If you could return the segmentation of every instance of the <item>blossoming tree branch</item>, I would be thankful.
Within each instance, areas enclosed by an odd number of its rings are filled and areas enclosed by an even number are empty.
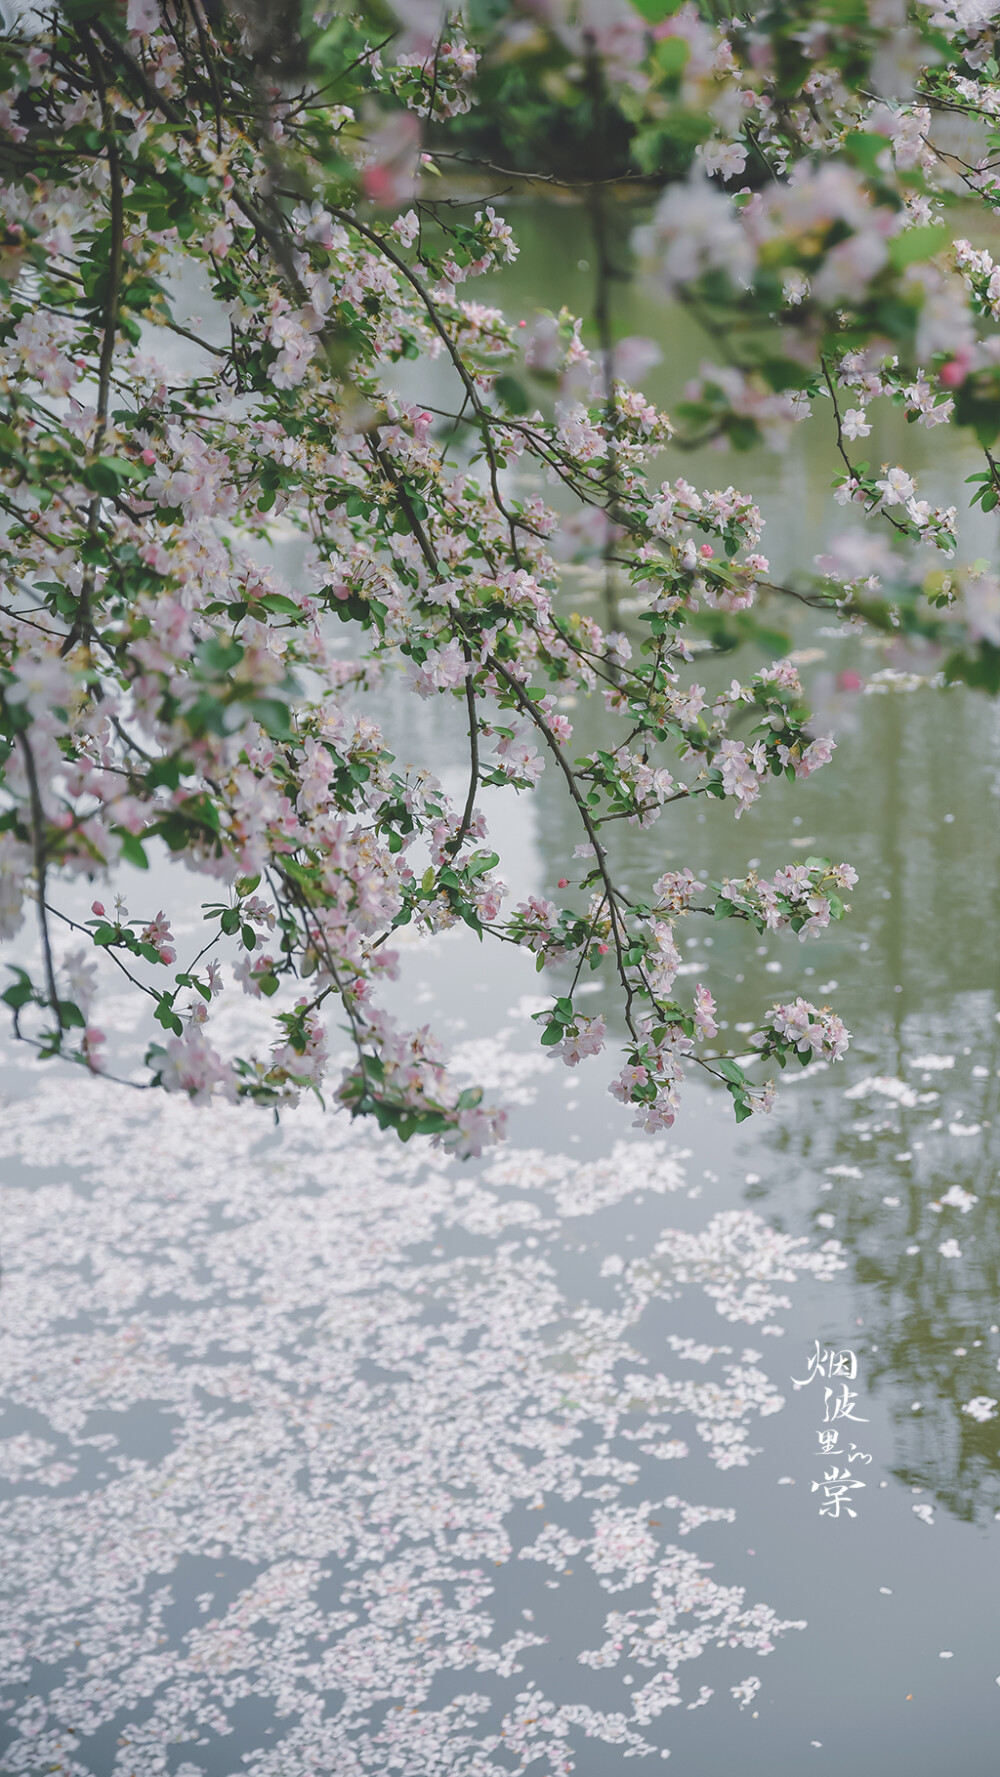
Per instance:
[[[996,689],[1000,678],[1000,583],[984,562],[958,566],[957,513],[927,503],[906,465],[871,466],[859,456],[874,401],[896,403],[917,426],[969,425],[985,451],[974,497],[989,511],[1000,497],[1000,269],[946,220],[955,204],[996,205],[1000,78],[988,5],[796,0],[719,22],[711,4],[570,0],[452,14],[425,0],[355,11],[211,6],[207,0],[67,0],[58,10],[23,12],[2,43],[0,551],[0,936],[37,914],[41,961],[5,990],[16,1034],[41,1052],[102,1070],[101,998],[114,979],[148,1002],[160,1031],[130,1083],[281,1106],[325,1085],[330,1024],[347,1023],[354,1059],[324,1088],[352,1111],[471,1153],[499,1133],[503,1113],[453,1086],[429,1032],[399,1030],[377,1001],[398,927],[429,935],[455,924],[527,950],[558,980],[538,1035],[571,1066],[604,1049],[608,1026],[579,1008],[577,988],[594,973],[623,1010],[626,1041],[610,1088],[650,1131],[672,1123],[684,1070],[699,1066],[727,1083],[739,1118],[772,1102],[766,1062],[841,1057],[848,1035],[830,1008],[777,1003],[748,1042],[765,1068],[715,1053],[716,1005],[706,986],[678,992],[678,925],[700,914],[808,936],[842,915],[855,871],[821,857],[712,884],[681,868],[626,892],[609,859],[608,825],[669,823],[672,805],[699,797],[735,819],[779,777],[805,778],[831,760],[833,741],[813,731],[794,667],[780,659],[711,701],[691,672],[694,613],[748,613],[759,595],[793,597],[945,646],[948,674]],[[579,187],[601,256],[618,178],[649,191],[639,251],[668,296],[687,305],[719,359],[671,418],[644,397],[603,297],[589,326],[565,309],[519,327],[468,287],[514,261],[518,245],[489,197],[510,177]],[[713,439],[742,447],[806,424],[827,429],[842,455],[837,497],[933,566],[901,586],[803,573],[774,589],[753,501],[735,488],[696,490],[678,470],[684,448]],[[557,779],[578,831],[556,902],[508,902],[480,806],[484,785],[530,793],[544,769]],[[393,673],[420,698],[455,700],[468,738],[468,792],[452,803],[428,770],[402,767],[370,711]],[[181,956],[169,908],[130,915],[107,885],[120,861],[143,868],[158,851],[210,884],[202,941]],[[571,610],[553,547],[572,528],[640,612],[632,637]],[[212,1009],[228,982],[275,1007],[267,1050],[226,1059],[213,1041]],[[605,744],[581,757],[565,710],[575,692],[604,700]],[[217,337],[183,323],[184,279],[198,281],[225,327]],[[294,578],[266,564],[278,521],[302,543]],[[96,894],[88,919],[66,911],[66,886],[84,877]],[[483,199],[467,205],[440,175],[481,176]],[[416,378],[434,364],[426,404],[403,397]],[[511,117],[523,121],[506,162],[498,163]]]

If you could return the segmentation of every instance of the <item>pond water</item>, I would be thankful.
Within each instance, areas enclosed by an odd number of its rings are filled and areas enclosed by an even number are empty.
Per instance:
[[[834,764],[807,785],[777,785],[736,825],[727,811],[677,807],[653,831],[614,836],[623,878],[690,863],[716,876],[821,850],[861,871],[850,920],[816,942],[751,942],[725,925],[692,932],[686,969],[718,990],[734,1044],[777,991],[833,1001],[855,1036],[847,1062],[790,1079],[772,1118],[734,1128],[727,1098],[694,1085],[670,1137],[644,1138],[606,1092],[600,1061],[571,1072],[539,1051],[529,1019],[540,985],[528,959],[454,933],[404,950],[396,1004],[443,1032],[459,1071],[511,1105],[509,1141],[479,1162],[461,1164],[306,1107],[275,1128],[253,1111],[201,1110],[46,1070],[13,1049],[3,1053],[0,1493],[2,1771],[75,1777],[335,1777],[533,1772],[608,1777],[645,1758],[682,1773],[788,1777],[835,1767],[861,1777],[994,1777],[1000,1714],[1000,1276],[1000,987],[993,924],[1000,886],[1000,711],[971,693],[841,689],[905,658],[800,617],[803,674],[839,741]],[[683,464],[691,480],[732,480],[760,498],[780,570],[821,550],[841,515],[828,499],[830,460],[805,432],[788,454]],[[552,892],[575,836],[551,780],[531,800],[489,793],[488,812],[513,892]],[[388,691],[383,714],[397,750],[464,784],[461,714]],[[537,210],[522,217],[524,298],[548,263],[585,257],[574,216]],[[702,355],[685,323],[630,286],[624,325],[662,337],[674,363]],[[922,445],[931,498],[957,498],[973,453],[938,434]],[[836,1429],[850,1485],[830,1508],[825,1430]],[[857,1377],[809,1373],[819,1343]],[[123,999],[110,1009],[114,1036],[131,1037],[134,1011]],[[582,752],[596,740],[596,711],[574,712]],[[966,553],[996,549],[994,522],[983,519]],[[582,578],[567,597],[600,597]]]

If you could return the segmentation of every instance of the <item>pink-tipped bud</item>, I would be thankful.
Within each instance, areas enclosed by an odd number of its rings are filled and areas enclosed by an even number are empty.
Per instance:
[[[939,373],[939,379],[943,387],[953,389],[960,387],[967,377],[970,367],[970,357],[968,352],[961,352],[943,365]]]

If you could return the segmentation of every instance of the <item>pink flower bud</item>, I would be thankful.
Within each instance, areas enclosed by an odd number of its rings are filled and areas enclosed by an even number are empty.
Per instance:
[[[938,376],[942,386],[948,388],[959,388],[966,378],[970,367],[969,353],[965,352],[958,354],[942,366]]]
[[[565,878],[562,878],[558,880],[557,886],[561,889],[566,888],[569,884],[569,879]]]
[[[92,903],[92,912],[99,917],[105,916],[105,906],[100,902],[96,900]]]

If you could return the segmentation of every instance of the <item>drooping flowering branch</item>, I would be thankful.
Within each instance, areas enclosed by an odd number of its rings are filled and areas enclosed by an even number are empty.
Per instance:
[[[400,925],[428,935],[457,923],[525,948],[571,983],[539,1018],[542,1040],[572,1066],[606,1045],[609,1021],[575,1004],[581,974],[611,967],[626,1020],[626,1059],[612,1089],[650,1130],[672,1122],[685,1065],[724,1079],[741,1117],[771,1101],[740,1059],[715,1054],[716,1003],[700,983],[689,1005],[678,996],[677,922],[706,911],[808,936],[842,914],[854,871],[819,860],[709,886],[674,871],[639,896],[618,884],[603,829],[619,820],[648,828],[677,801],[702,796],[742,813],[775,777],[805,778],[830,760],[834,742],[813,732],[795,671],[782,661],[713,699],[691,675],[690,623],[749,614],[770,582],[759,511],[736,487],[703,492],[655,459],[708,437],[744,445],[832,415],[846,470],[838,496],[907,539],[952,554],[957,514],[930,509],[905,468],[854,463],[873,399],[898,401],[916,424],[973,423],[990,449],[993,261],[935,221],[950,163],[932,141],[935,104],[990,114],[991,62],[963,75],[984,34],[948,19],[956,66],[927,71],[921,105],[887,107],[871,77],[885,34],[865,25],[845,61],[842,43],[803,36],[786,10],[722,30],[693,7],[626,9],[611,36],[553,17],[541,32],[600,118],[606,152],[664,187],[639,248],[705,327],[723,363],[706,366],[670,419],[634,386],[645,344],[615,341],[608,313],[594,349],[568,309],[520,328],[462,287],[516,257],[514,236],[489,199],[453,208],[429,195],[437,150],[475,162],[459,132],[481,128],[471,96],[516,21],[503,14],[477,49],[456,17],[397,33],[363,14],[300,18],[281,51],[267,18],[129,2],[37,19],[5,42],[0,128],[5,234],[0,250],[0,730],[0,935],[12,938],[33,895],[40,919],[42,978],[20,968],[5,996],[22,1038],[100,1070],[97,963],[110,957],[161,1027],[137,1083],[281,1106],[326,1083],[328,1010],[341,1007],[355,1058],[333,1092],[351,1110],[472,1152],[502,1128],[502,1115],[453,1085],[429,1031],[400,1032],[374,1000]],[[570,899],[507,907],[477,796],[488,783],[527,791],[554,769],[579,827]],[[147,863],[155,846],[214,882],[205,940],[180,959],[168,912],[68,917],[57,885]],[[386,734],[354,704],[401,671],[418,697],[455,699],[469,739],[469,787],[456,808],[429,772],[399,767]],[[766,1058],[838,1058],[847,1036],[832,1011],[776,1006],[746,1047]],[[568,549],[592,556],[641,609],[632,636],[567,609],[558,561]],[[230,968],[245,994],[274,1002],[275,1037],[267,1051],[225,1060],[211,1039],[211,1014]],[[979,564],[964,630],[941,594],[906,619],[956,644],[959,671],[987,673],[995,652]],[[884,620],[872,574],[791,589],[834,608]],[[396,366],[440,361],[458,389],[452,406],[410,400]],[[587,757],[574,752],[568,700],[577,692],[604,698],[607,734]],[[284,579],[268,561],[278,525],[298,538],[301,567]],[[181,273],[201,279],[211,314],[195,323],[179,297]],[[802,63],[782,98],[764,46]],[[157,352],[172,336],[186,342],[185,369]],[[77,948],[60,954],[54,927],[72,929]],[[993,500],[993,456],[978,498]]]

